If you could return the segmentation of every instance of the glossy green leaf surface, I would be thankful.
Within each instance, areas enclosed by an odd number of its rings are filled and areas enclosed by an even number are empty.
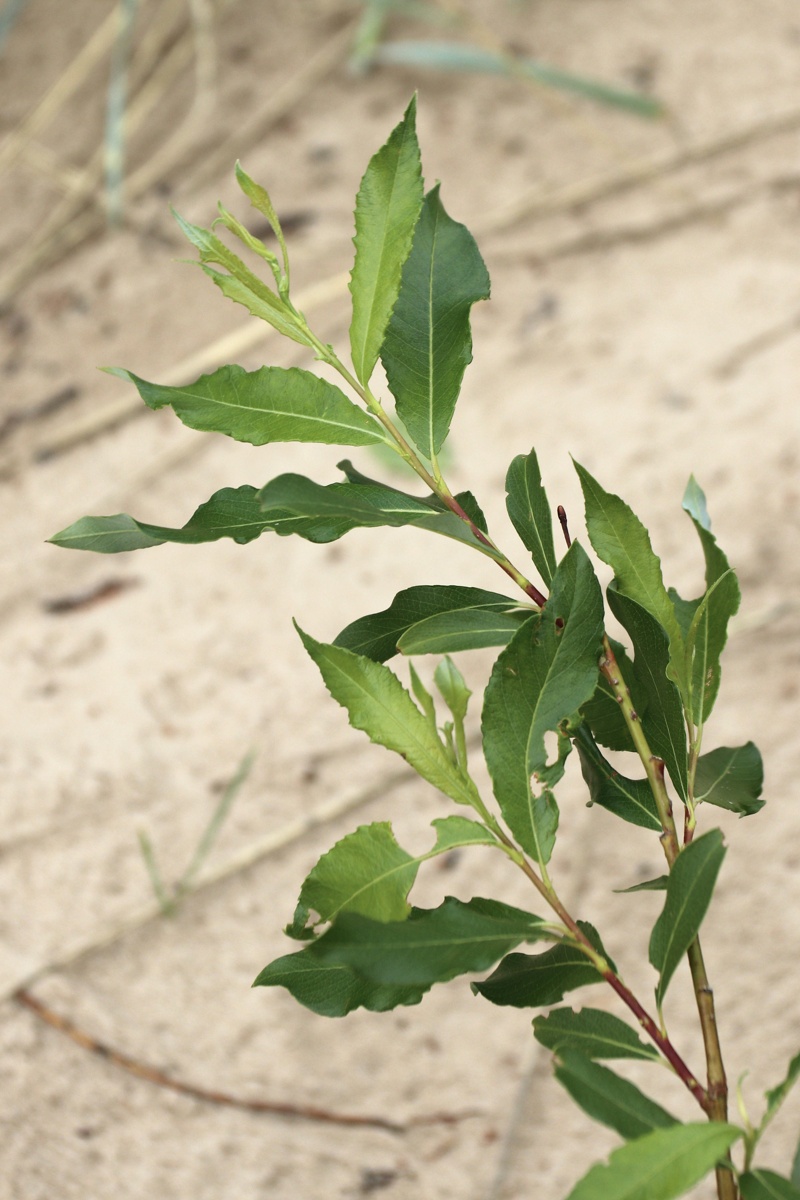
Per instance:
[[[288,473],[269,481],[259,494],[262,512],[270,529],[282,536],[294,534],[315,542],[333,542],[354,528],[397,527],[412,524],[424,529],[478,545],[466,526],[435,499],[416,497],[382,484],[370,482],[356,483],[349,481],[321,485],[304,476]]]
[[[394,130],[386,143],[370,160],[357,194],[355,214],[355,258],[349,285],[352,297],[352,318],[350,330],[351,353],[356,375],[362,384],[367,384],[376,364],[387,326],[400,289],[401,271],[409,253],[423,198],[420,153],[416,132],[416,96],[411,101],[402,120]]]
[[[490,279],[474,239],[466,227],[452,220],[441,203],[438,185],[426,195],[409,255],[403,268],[400,291],[389,322],[381,356],[390,390],[395,398],[397,412],[415,444],[428,460],[438,453],[448,433],[465,370],[473,355],[469,312],[474,303],[489,296]]]
[[[740,1178],[740,1188],[742,1200],[800,1200],[800,1189],[791,1181],[768,1169],[759,1169],[742,1174]]]
[[[479,844],[497,845],[495,838],[478,822],[459,816],[435,819],[436,841],[432,849],[418,856],[411,856],[397,844],[390,822],[378,822],[362,826],[339,841],[321,857],[302,885],[294,924],[288,932],[295,937],[308,937],[306,922],[311,911],[317,914],[318,923],[334,920],[341,912],[355,912],[379,921],[403,921],[411,911],[407,898],[415,881],[420,864],[457,847]]]
[[[529,609],[509,612],[477,608],[457,610],[433,615],[417,623],[402,634],[396,647],[404,655],[445,654],[460,651],[507,645],[520,627],[522,620],[530,615]]]
[[[763,765],[760,753],[754,743],[749,742],[742,746],[733,748],[720,747],[698,758],[695,780],[695,801],[710,803],[737,813],[741,816],[754,814],[764,806],[765,801],[760,798],[763,784]]]
[[[568,991],[602,981],[602,976],[582,952],[570,943],[562,941],[543,953],[532,955],[517,953],[510,953],[486,980],[472,985],[472,990],[498,1006],[529,1007],[544,1007],[560,1002]],[[578,925],[588,937],[597,950],[611,963],[603,948],[596,930],[587,922],[578,921]]]
[[[549,785],[545,733],[555,730],[595,693],[603,615],[601,591],[590,563],[580,544],[575,542],[563,558],[554,577],[550,597],[541,615],[526,621],[497,660],[485,693],[482,724],[484,749],[496,797],[504,817],[519,844],[539,862],[548,862],[555,839],[558,813]],[[539,796],[535,796],[530,783],[534,774],[545,787]]]
[[[739,1128],[723,1123],[711,1123],[676,1125],[666,1129],[658,1129],[621,1147],[612,1153],[607,1163],[596,1164],[571,1192],[566,1200],[675,1200],[704,1178],[725,1155],[730,1147],[743,1133]]]
[[[660,974],[656,995],[657,1003],[661,1004],[674,971],[698,933],[712,896],[714,887],[725,853],[725,848],[721,831],[715,829],[694,840],[681,851],[670,873],[664,908],[652,931],[649,948],[650,962]]]
[[[628,822],[645,828],[660,831],[661,825],[652,791],[646,779],[635,780],[627,778],[613,768],[600,752],[585,723],[577,731],[574,741],[579,754],[583,777],[589,789],[591,802],[599,805]]]
[[[186,525],[180,528],[165,527],[137,521],[126,514],[104,517],[84,517],[51,538],[50,542],[63,547],[105,553],[118,553],[155,546],[168,542],[192,544],[214,541],[226,536],[242,544],[252,540],[271,527],[260,508],[257,489],[245,485],[238,488],[221,489],[197,509]]]
[[[240,441],[258,446],[274,442],[312,442],[355,446],[374,445],[385,441],[385,436],[376,420],[349,400],[339,388],[308,371],[293,368],[263,367],[251,373],[236,365],[226,366],[185,386],[169,387],[151,383],[126,370],[114,369],[110,372],[133,383],[148,406],[156,410],[169,405],[184,424],[195,430],[219,432]]]
[[[338,646],[318,642],[303,631],[298,630],[306,650],[317,665],[332,696],[347,710],[350,724],[366,733],[371,740],[401,755],[422,777],[458,803],[472,804],[475,795],[473,786],[451,761],[435,730],[397,678],[388,667]]]
[[[406,984],[427,984],[446,981],[464,973],[485,970],[516,945],[539,940],[544,936],[541,918],[496,901],[475,898],[466,903],[449,896],[438,908],[427,910],[413,909],[408,919],[398,922],[380,923],[355,914],[343,914],[328,931],[308,948],[312,956],[324,962],[343,963],[365,978],[377,983]]]
[[[684,713],[678,688],[667,674],[670,664],[669,646],[666,633],[659,623],[646,609],[611,585],[606,593],[610,609],[630,635],[634,651],[634,677],[639,691],[645,698],[646,706],[640,720],[652,752],[663,759],[672,781],[682,800],[688,797],[688,755]]]
[[[506,503],[509,516],[523,543],[529,551],[536,567],[545,584],[549,588],[557,565],[553,537],[552,516],[549,503],[543,486],[536,452],[532,449],[529,454],[517,456],[510,465],[506,477]]]
[[[676,1119],[658,1104],[647,1096],[635,1085],[607,1068],[572,1050],[562,1050],[554,1074],[576,1103],[593,1119],[613,1129],[627,1140],[639,1138],[656,1129],[664,1128],[677,1124]]]
[[[337,637],[334,643],[381,662],[388,660],[397,652],[398,643],[405,633],[429,618],[474,613],[506,614],[517,607],[518,601],[504,595],[476,588],[445,584],[433,586],[420,585],[399,591],[387,609],[362,617],[348,625]],[[522,610],[518,614],[517,626],[529,614]]]
[[[587,528],[590,540],[598,556],[613,569],[619,592],[637,603],[665,630],[668,638],[671,670],[683,697],[688,697],[688,684],[685,667],[683,638],[674,607],[663,582],[660,561],[653,551],[647,529],[620,496],[607,492],[583,467],[575,463],[585,499]]]
[[[659,1055],[655,1047],[645,1044],[630,1026],[614,1015],[601,1010],[586,1007],[576,1011],[570,1008],[555,1009],[546,1016],[536,1016],[533,1021],[534,1036],[543,1045],[557,1053],[568,1050],[576,1051],[590,1059],[658,1059]]]
[[[370,1011],[385,1012],[397,1007],[418,1004],[430,985],[399,985],[377,984],[366,979],[345,965],[325,962],[313,956],[307,948],[278,958],[264,968],[254,982],[253,986],[280,986],[286,988],[298,1002],[319,1015],[331,1017],[342,1017],[359,1007]]]

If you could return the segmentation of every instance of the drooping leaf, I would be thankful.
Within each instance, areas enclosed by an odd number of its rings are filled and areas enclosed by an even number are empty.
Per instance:
[[[555,1068],[555,1076],[577,1104],[594,1120],[610,1127],[627,1140],[639,1138],[656,1129],[664,1128],[677,1124],[676,1119],[632,1083],[574,1050],[565,1049],[559,1052],[560,1061]]]
[[[542,918],[496,901],[475,898],[466,903],[448,896],[440,907],[430,910],[412,909],[411,915],[404,921],[384,923],[373,921],[356,914],[344,913],[328,931],[307,948],[311,955],[324,962],[343,963],[374,983],[408,984],[428,984],[446,981],[464,973],[485,970],[520,942],[534,942],[548,935]]]
[[[503,814],[518,843],[540,862],[548,862],[554,844],[558,812],[550,790],[554,777],[550,775],[544,734],[556,729],[593,695],[596,685],[603,614],[602,597],[591,564],[579,543],[575,542],[562,560],[554,577],[549,600],[541,615],[525,622],[496,662],[486,691],[483,713],[483,743],[494,791]],[[544,792],[537,798],[530,787],[533,774],[544,784]]]
[[[366,979],[345,965],[325,962],[311,955],[309,948],[278,958],[264,968],[254,982],[253,986],[284,986],[298,1002],[319,1015],[331,1017],[341,1017],[360,1007],[377,1012],[384,1012],[399,1006],[418,1004],[430,985],[403,985],[377,984]]]
[[[729,1148],[743,1133],[737,1127],[719,1122],[684,1124],[656,1130],[621,1147],[611,1154],[608,1162],[595,1165],[571,1191],[567,1200],[674,1200],[704,1178],[726,1154]]]
[[[733,748],[720,747],[698,758],[695,780],[695,801],[711,803],[744,816],[758,812],[764,805],[765,801],[760,799],[763,782],[763,765],[760,753],[751,741],[742,746]]]
[[[119,553],[172,542],[192,544],[212,541],[227,537],[243,544],[256,538],[271,526],[259,506],[257,489],[246,485],[238,488],[221,489],[197,509],[186,525],[180,528],[165,527],[137,521],[126,514],[104,517],[84,517],[51,538],[51,542],[64,547],[104,553]]]
[[[380,353],[390,389],[395,398],[397,412],[417,447],[428,460],[436,456],[447,436],[465,370],[473,355],[469,316],[472,304],[489,296],[490,278],[470,231],[449,217],[440,201],[438,185],[425,196],[410,253],[403,268],[401,286]]]
[[[552,517],[549,504],[542,482],[536,453],[532,449],[529,454],[515,457],[509,467],[506,478],[506,503],[509,516],[523,543],[530,552],[534,563],[548,589],[557,566],[553,537]]]
[[[385,145],[373,156],[362,179],[356,202],[355,219],[356,231],[354,239],[356,253],[350,281],[353,309],[350,331],[351,354],[356,374],[362,384],[367,384],[375,367],[388,323],[399,293],[402,267],[409,253],[423,198],[420,152],[416,134],[416,96],[412,98],[402,120],[393,131]]]
[[[337,637],[334,643],[381,662],[388,660],[397,652],[398,642],[405,633],[430,617],[479,611],[494,614],[506,614],[517,608],[518,602],[501,594],[459,585],[424,585],[405,589],[396,594],[390,606],[385,610],[362,617],[348,625]],[[517,623],[530,614],[520,609]]]
[[[648,532],[639,519],[619,496],[605,491],[581,465],[575,463],[585,499],[587,528],[591,542],[598,556],[613,569],[618,591],[638,604],[666,631],[669,645],[669,662],[672,677],[677,683],[683,699],[688,701],[688,683],[685,664],[683,638],[674,607],[663,582],[660,561],[653,551]]]
[[[655,1048],[644,1043],[630,1026],[612,1014],[591,1008],[583,1008],[576,1012],[570,1008],[554,1009],[548,1016],[536,1016],[533,1021],[534,1035],[540,1043],[558,1054],[565,1050],[576,1050],[589,1059],[659,1059],[659,1054]]]
[[[652,931],[649,949],[650,962],[660,974],[656,997],[660,1006],[676,967],[697,935],[710,902],[717,876],[725,854],[725,848],[721,831],[715,828],[687,845],[678,856],[670,874],[664,907]]]
[[[652,752],[663,759],[672,781],[682,801],[688,798],[688,756],[683,708],[678,688],[667,675],[670,660],[667,635],[656,619],[641,605],[612,586],[607,591],[609,607],[630,635],[634,650],[634,678],[646,701],[644,713],[639,715]]]
[[[298,628],[304,646],[318,667],[331,694],[347,711],[351,725],[367,733],[370,740],[398,753],[425,779],[458,803],[473,805],[475,798],[474,785],[454,764],[430,723],[417,707],[397,677],[385,666],[338,646],[318,642]]]
[[[586,725],[582,724],[573,738],[579,754],[583,777],[589,789],[591,802],[597,804],[630,823],[653,830],[662,830],[653,793],[646,779],[636,780],[627,778],[614,769],[599,751]]]
[[[532,955],[517,953],[508,954],[492,974],[484,981],[472,984],[472,990],[496,1005],[519,1007],[544,1007],[560,1002],[568,991],[602,981],[603,977],[582,951],[571,942],[562,941],[543,953]],[[613,968],[613,963],[603,948],[596,930],[587,922],[578,921],[578,925],[598,952],[602,954]]]
[[[746,1172],[740,1176],[739,1183],[742,1200],[800,1200],[800,1189],[791,1181],[770,1170],[764,1168]]]
[[[593,697],[579,711],[597,744],[609,749],[635,752],[635,747],[619,704],[607,679],[601,674]],[[640,717],[644,716],[647,706],[647,697],[639,686],[631,661],[624,646],[613,639],[609,639],[613,652],[630,691],[633,707]]]
[[[315,542],[326,542],[338,539],[351,529],[387,526],[398,527],[411,524],[479,545],[459,519],[432,500],[412,496],[382,484],[355,484],[350,481],[324,485],[300,475],[287,473],[270,481],[260,492],[261,506],[270,528],[282,536],[294,534]]]
[[[486,608],[465,608],[448,612],[435,614],[413,625],[401,635],[396,647],[404,655],[441,654],[454,653],[458,651],[506,645],[518,630],[523,619],[530,615],[530,610],[503,612]]]
[[[308,935],[307,919],[311,912],[317,913],[315,924],[335,920],[341,912],[355,912],[379,921],[405,920],[411,910],[407,898],[414,883],[421,863],[458,847],[477,844],[497,845],[495,838],[478,822],[457,815],[433,821],[437,836],[434,847],[423,855],[411,856],[397,844],[390,822],[378,822],[362,826],[342,839],[320,858],[302,885],[294,923],[287,931],[292,936],[305,939]]]
[[[361,446],[381,443],[386,440],[378,422],[348,399],[336,386],[307,371],[294,368],[263,367],[251,373],[236,365],[224,366],[184,387],[169,387],[151,383],[126,370],[114,368],[109,372],[133,383],[148,406],[154,410],[170,405],[181,421],[191,429],[219,432],[238,440],[258,446],[274,442],[292,441]]]

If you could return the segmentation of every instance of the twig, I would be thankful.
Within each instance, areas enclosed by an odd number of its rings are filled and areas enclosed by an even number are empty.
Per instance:
[[[477,1110],[423,1114],[402,1123],[384,1117],[335,1112],[326,1108],[289,1102],[252,1099],[188,1083],[130,1056],[95,1038],[61,1014],[57,1013],[26,989],[19,989],[12,998],[47,1024],[63,1033],[79,1046],[135,1077],[200,1101],[259,1114],[269,1114],[303,1120],[352,1127],[372,1127],[396,1134],[405,1134],[411,1127],[442,1124],[450,1125],[482,1115]]]

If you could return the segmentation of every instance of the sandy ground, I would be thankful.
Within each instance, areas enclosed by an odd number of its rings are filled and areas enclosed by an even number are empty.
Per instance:
[[[566,1102],[530,1032],[530,1013],[489,1008],[461,981],[434,990],[418,1008],[327,1023],[277,991],[248,989],[259,968],[290,947],[281,934],[303,877],[322,850],[362,821],[393,818],[401,844],[424,848],[443,803],[388,756],[348,728],[292,633],[290,617],[323,639],[413,582],[461,582],[502,588],[488,563],[406,531],[359,532],[326,549],[269,537],[249,546],[169,547],[113,560],[58,551],[43,539],[83,513],[123,512],[178,525],[218,486],[261,482],[289,466],[332,480],[336,449],[250,448],[186,430],[167,415],[146,414],[63,448],[63,442],[127,396],[94,366],[113,362],[162,380],[189,358],[212,367],[214,339],[250,326],[194,271],[173,262],[185,254],[166,202],[205,224],[217,199],[235,200],[230,171],[237,153],[298,225],[290,243],[298,289],[335,281],[308,305],[321,337],[344,344],[348,310],[337,276],[349,266],[353,198],[362,169],[418,86],[426,178],[441,179],[448,209],[480,232],[494,298],[475,313],[476,362],[468,373],[452,436],[452,481],[479,494],[499,540],[510,543],[501,485],[509,458],[536,445],[552,496],[581,524],[570,452],[648,521],[670,583],[698,588],[700,559],[679,501],[690,471],[705,485],[716,531],[738,571],[745,596],[707,746],[756,740],[767,760],[767,810],[743,824],[714,811],[731,847],[704,937],[731,1081],[749,1069],[744,1091],[753,1113],[798,1046],[800,807],[797,802],[800,536],[798,369],[800,365],[800,16],[793,1],[552,0],[491,6],[496,33],[539,58],[619,82],[648,79],[675,117],[657,126],[503,80],[389,70],[354,79],[339,58],[254,144],[242,135],[249,116],[353,24],[352,6],[241,0],[220,28],[220,100],[194,162],[168,169],[131,204],[124,229],[92,239],[28,280],[2,315],[0,653],[2,658],[0,914],[1,1200],[249,1200],[383,1195],[395,1200],[559,1200],[590,1163],[615,1144]],[[565,787],[554,877],[574,912],[595,920],[630,984],[650,995],[645,945],[660,899],[610,892],[659,871],[658,845],[592,809],[573,775]],[[4,131],[22,118],[97,25],[97,3],[31,0],[5,55]],[[86,1052],[13,999],[19,987],[112,1048],[187,1083],[237,1096],[409,1123],[406,1133],[228,1108],[158,1087]],[[157,916],[136,833],[148,832],[169,881],[182,872],[225,784],[251,746],[258,758],[203,872],[206,883],[171,920]],[[422,878],[418,900],[488,893],[527,906],[524,880],[478,851]],[[57,192],[27,160],[2,180],[4,263],[53,208]],[[99,78],[39,136],[45,149],[77,162],[100,132],[104,83]],[[680,971],[667,1006],[688,1060],[702,1058],[686,976]],[[800,1122],[797,1096],[765,1138],[765,1163],[786,1171]],[[302,353],[265,335],[236,354],[243,365],[305,363]],[[105,602],[54,614],[51,601],[83,595],[110,581],[123,583]],[[677,1115],[696,1116],[676,1083],[665,1077],[659,1096]],[[479,687],[491,660],[480,655],[462,664]],[[169,130],[168,111],[148,126],[154,146]],[[452,1125],[424,1120],[435,1113],[463,1115]]]

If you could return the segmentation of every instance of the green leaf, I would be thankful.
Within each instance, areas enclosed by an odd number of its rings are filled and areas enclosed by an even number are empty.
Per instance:
[[[614,691],[605,676],[600,675],[594,695],[579,711],[588,726],[595,741],[608,749],[635,752],[635,747]],[[640,717],[644,716],[647,706],[647,698],[638,684],[632,663],[624,646],[610,638],[610,644],[631,694],[631,699],[635,710]]]
[[[560,1002],[569,990],[603,981],[603,977],[580,949],[571,941],[563,940],[545,952],[534,955],[510,953],[486,980],[471,985],[473,991],[499,1006],[528,1007],[544,1007]],[[578,925],[598,951],[614,966],[603,948],[596,930],[587,922],[578,921]]]
[[[649,949],[649,960],[660,974],[656,995],[657,1002],[660,1007],[674,971],[698,933],[712,896],[717,876],[725,854],[721,830],[714,829],[687,845],[679,855],[672,869],[667,887],[665,905],[652,931]]]
[[[191,429],[219,432],[238,440],[258,446],[274,442],[314,442],[353,446],[375,445],[386,440],[379,423],[354,404],[335,386],[307,371],[294,368],[263,367],[251,373],[236,365],[226,366],[183,387],[168,387],[150,383],[123,369],[111,369],[110,373],[133,383],[148,406],[154,410],[170,405],[181,421]]]
[[[665,891],[668,885],[669,875],[663,875],[623,889],[614,889],[616,894],[629,894],[644,891]]]
[[[751,741],[737,748],[720,747],[698,758],[695,780],[695,801],[711,803],[744,816],[754,814],[764,806],[765,801],[760,798],[763,782],[763,766],[760,752]]]
[[[583,777],[589,789],[591,802],[597,804],[630,823],[646,828],[661,831],[661,825],[652,791],[647,780],[632,780],[617,772],[599,751],[586,725],[582,724],[573,738],[579,755]]]
[[[434,674],[434,680],[437,687],[456,721],[462,723],[466,716],[469,699],[472,693],[467,687],[463,677],[450,658],[446,656],[436,668]]]
[[[240,188],[250,201],[252,206],[266,218],[279,243],[282,254],[285,275],[288,277],[289,270],[288,253],[280,223],[270,197],[266,189],[252,180],[244,170],[238,160],[235,165],[235,175]]]
[[[678,688],[667,675],[670,660],[667,635],[664,629],[647,610],[611,585],[607,592],[609,606],[613,614],[630,634],[634,650],[634,677],[638,692],[645,697],[645,712],[639,715],[652,752],[663,759],[676,790],[684,803],[688,796],[688,758],[684,713]]]
[[[378,822],[362,826],[342,839],[320,858],[303,883],[293,924],[287,931],[290,936],[307,938],[311,931],[306,923],[311,911],[319,918],[313,925],[334,920],[343,912],[355,912],[378,921],[403,921],[409,913],[408,895],[415,881],[421,863],[458,847],[477,844],[496,845],[496,840],[484,826],[467,818],[452,816],[433,821],[437,836],[434,847],[426,853],[413,857],[398,845],[389,822]]]
[[[795,1153],[792,1166],[791,1181],[796,1187],[800,1188],[800,1142],[799,1140]]]
[[[308,330],[291,307],[265,283],[255,275],[235,253],[210,231],[190,223],[173,210],[173,214],[183,233],[198,251],[202,269],[228,298],[243,305],[253,314],[268,322],[280,333],[303,345],[314,346]],[[225,267],[229,274],[224,274],[211,267],[212,263]]]
[[[682,1195],[709,1173],[743,1132],[737,1127],[719,1122],[684,1124],[656,1130],[621,1147],[612,1153],[607,1163],[596,1164],[570,1193],[567,1200],[671,1200]]]
[[[561,1062],[555,1068],[555,1076],[577,1104],[594,1120],[610,1127],[627,1140],[639,1138],[655,1130],[677,1124],[676,1119],[633,1084],[601,1065],[572,1050],[562,1050],[559,1055]]]
[[[538,917],[499,902],[475,898],[466,903],[448,896],[438,908],[430,910],[413,909],[407,920],[387,923],[376,922],[355,914],[343,914],[326,933],[308,948],[311,955],[324,962],[343,963],[374,983],[416,985],[447,981],[458,975],[486,969],[510,949],[522,942],[534,942],[547,935],[545,923]]]
[[[422,711],[435,732],[437,726],[435,704],[433,697],[430,692],[426,689],[413,664],[409,662],[409,671],[412,691]]]
[[[706,594],[697,604],[697,609],[686,639],[687,669],[690,681],[693,720],[702,727],[712,710],[720,685],[720,657],[726,643],[728,622],[738,610],[741,597],[737,579],[711,531],[705,495],[695,479],[691,476],[683,498],[683,507],[690,517],[700,540],[705,560]]]
[[[591,1008],[583,1008],[576,1012],[570,1008],[555,1009],[546,1016],[536,1016],[533,1021],[534,1035],[540,1043],[558,1054],[565,1050],[576,1050],[586,1057],[592,1059],[606,1059],[617,1058],[658,1060],[659,1055],[655,1047],[645,1044],[631,1027],[612,1014]]]
[[[298,1002],[319,1015],[331,1017],[341,1017],[360,1007],[377,1012],[384,1012],[401,1005],[414,1005],[420,1002],[430,985],[399,985],[375,984],[345,965],[321,961],[312,955],[309,948],[278,958],[264,968],[254,982],[253,986],[284,986]]]
[[[490,279],[474,239],[464,226],[452,220],[441,205],[438,184],[425,198],[410,253],[403,269],[401,286],[380,353],[390,389],[395,398],[397,412],[415,444],[427,459],[434,459],[447,437],[465,369],[473,357],[469,312],[474,302],[489,297]]]
[[[356,374],[362,384],[367,384],[376,364],[387,326],[400,289],[401,271],[411,249],[413,233],[419,216],[423,194],[419,146],[415,129],[416,97],[412,97],[404,116],[385,144],[372,158],[362,179],[356,201],[355,220],[355,259],[350,281],[353,309],[350,331],[351,352]]]
[[[315,348],[308,330],[274,293],[265,288],[259,295],[235,276],[218,271],[204,262],[200,267],[226,298],[245,307],[252,315],[268,323],[280,334],[312,349]]]
[[[759,1136],[766,1126],[774,1117],[800,1076],[800,1052],[790,1062],[784,1080],[776,1087],[767,1091],[765,1095],[767,1106],[759,1128]]]
[[[500,594],[480,589],[455,585],[423,586],[405,589],[397,593],[388,609],[362,617],[348,625],[337,637],[334,643],[378,661],[385,661],[397,653],[398,643],[405,633],[428,618],[435,616],[447,616],[478,611],[493,614],[507,613],[518,608],[518,601]],[[518,614],[516,626],[528,614],[522,609]]]
[[[639,604],[664,629],[668,637],[670,670],[683,698],[688,700],[688,683],[685,666],[683,637],[672,602],[663,583],[660,561],[654,552],[646,528],[619,496],[605,491],[581,465],[575,463],[585,499],[587,528],[591,542],[598,556],[614,570],[618,592]]]
[[[418,774],[458,803],[473,805],[476,795],[473,785],[450,759],[435,730],[420,711],[395,675],[385,666],[338,646],[318,642],[297,627],[306,650],[317,665],[332,696],[347,710],[350,724],[366,733],[372,741],[400,754]]]
[[[750,1172],[746,1172],[740,1176],[739,1183],[742,1200],[800,1200],[800,1189],[791,1181],[770,1170],[764,1169],[760,1169]]]
[[[137,521],[126,514],[104,517],[84,517],[48,540],[59,546],[105,553],[119,553],[158,545],[168,542],[192,544],[213,541],[227,536],[242,544],[252,541],[271,526],[259,507],[257,489],[246,485],[235,489],[225,488],[217,492],[195,512],[183,528],[164,527]]]
[[[506,476],[507,510],[510,518],[523,543],[530,552],[534,563],[548,589],[557,566],[553,539],[552,516],[548,500],[542,482],[536,452],[532,450],[527,456],[516,456],[510,465]]]
[[[558,729],[595,693],[603,615],[602,595],[588,557],[576,541],[563,558],[554,577],[550,597],[541,615],[526,621],[497,660],[486,690],[483,712],[483,744],[495,794],[505,819],[521,847],[544,864],[552,852],[559,813],[549,789],[555,778],[547,761],[544,733]],[[531,788],[531,774],[546,785],[543,794],[535,798]]]
[[[397,648],[403,655],[445,654],[465,650],[507,645],[518,630],[522,621],[531,615],[529,608],[506,613],[486,608],[472,608],[439,613],[425,619],[408,628],[399,638]]]
[[[419,498],[382,484],[370,482],[356,483],[350,481],[321,485],[301,475],[288,473],[277,477],[264,486],[260,492],[261,508],[269,528],[282,536],[295,534],[313,542],[330,542],[359,527],[402,526],[412,524],[427,530],[468,542],[480,549],[480,544],[463,523],[434,498]]]

